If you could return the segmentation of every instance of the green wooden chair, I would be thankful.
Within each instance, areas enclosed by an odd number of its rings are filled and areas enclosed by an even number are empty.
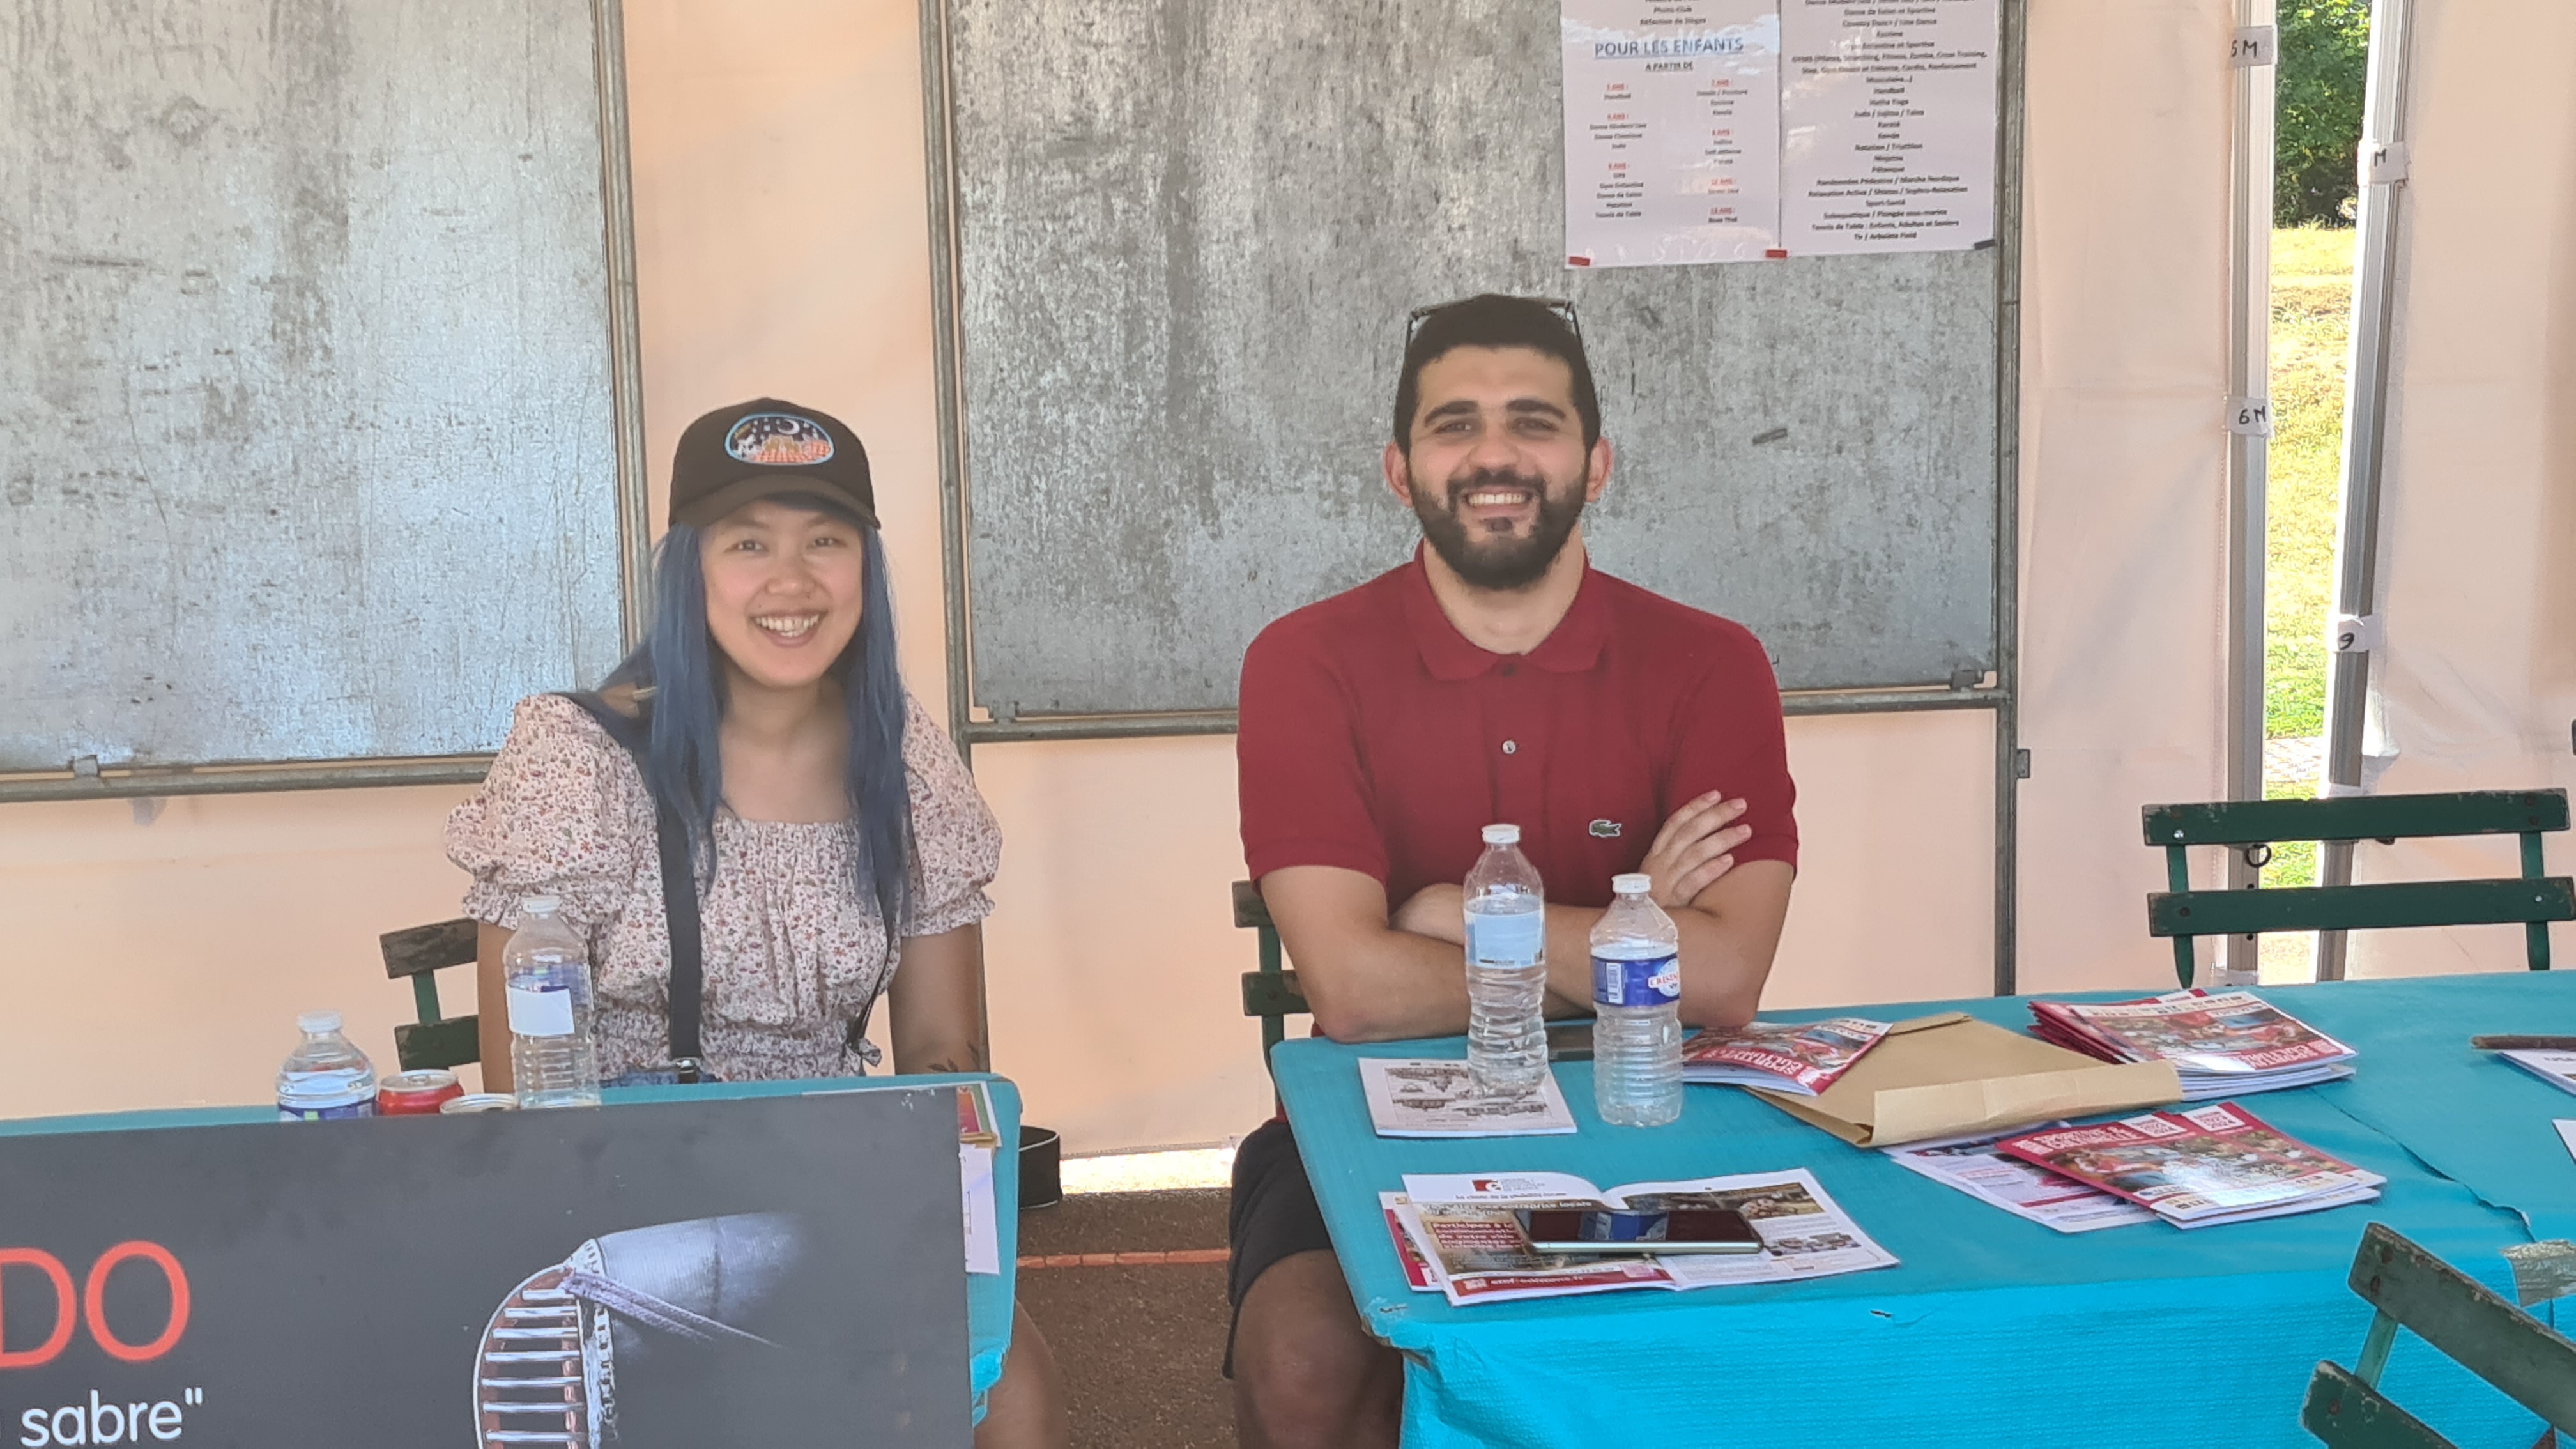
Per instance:
[[[2529,969],[2549,969],[2547,922],[2576,920],[2576,879],[2544,875],[2541,835],[2570,828],[2567,791],[2550,789],[2148,806],[2144,811],[2145,843],[2166,849],[2171,890],[2148,896],[2149,932],[2173,939],[2178,978],[2186,988],[2194,981],[2194,939],[2201,936],[2254,935],[2265,932],[2524,923]],[[2519,834],[2522,872],[2519,878],[2252,890],[2190,889],[2186,848],[2213,845],[2244,849],[2257,867],[2268,861],[2271,842],[2357,840]]]
[[[1263,1057],[1267,1066],[1270,1051],[1284,1039],[1285,1016],[1309,1012],[1293,970],[1284,968],[1280,939],[1255,882],[1239,880],[1231,885],[1235,926],[1257,931],[1260,970],[1242,975],[1243,1014],[1263,1021]]]
[[[379,939],[389,979],[412,981],[419,1023],[395,1026],[396,1053],[402,1070],[441,1069],[479,1062],[478,1016],[442,1018],[434,974],[442,968],[475,963],[478,958],[478,923],[468,917],[383,934]]]
[[[2354,1371],[2330,1361],[2319,1363],[2311,1380],[2300,1419],[2306,1430],[2333,1449],[2454,1449],[2452,1443],[2382,1395],[2377,1386],[2399,1328],[2403,1326],[2563,1433],[2576,1434],[2576,1343],[2380,1223],[2368,1226],[2351,1272],[2350,1287],[2377,1310]]]

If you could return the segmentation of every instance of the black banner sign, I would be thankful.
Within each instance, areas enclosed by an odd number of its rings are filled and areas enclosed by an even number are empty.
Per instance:
[[[969,1387],[953,1089],[894,1089],[558,1111],[0,1137],[0,1448],[123,1445],[642,1449],[687,1445],[966,1445]]]

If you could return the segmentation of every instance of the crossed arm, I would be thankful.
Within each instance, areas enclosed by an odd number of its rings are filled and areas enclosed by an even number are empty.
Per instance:
[[[1293,962],[1319,1032],[1341,1042],[1459,1034],[1468,1021],[1463,962],[1463,891],[1456,885],[1434,885],[1391,909],[1382,883],[1361,872],[1330,866],[1295,866],[1272,871],[1260,880],[1264,900]],[[1762,860],[1736,865],[1730,852],[1751,834],[1735,822],[1745,804],[1713,793],[1684,804],[1660,830],[1641,868],[1655,880],[1653,895],[1679,929],[1683,1022],[1699,1026],[1740,1024],[1753,1016],[1782,929],[1794,873],[1785,862]],[[1588,935],[1603,911],[1551,904],[1547,909],[1548,1015],[1563,1016],[1591,1013]]]

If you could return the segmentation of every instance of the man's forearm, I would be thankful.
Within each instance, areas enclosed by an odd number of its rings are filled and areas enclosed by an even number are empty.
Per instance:
[[[1391,927],[1352,938],[1328,962],[1298,963],[1299,978],[1319,1033],[1342,1042],[1378,1041],[1461,1034],[1467,1027],[1467,1008],[1463,953],[1454,943]]]
[[[1752,932],[1738,929],[1715,913],[1691,907],[1680,907],[1666,911],[1678,927],[1682,984],[1681,1019],[1688,1026],[1735,1026],[1753,1018],[1770,964],[1769,943],[1748,941]],[[1551,904],[1547,909],[1549,1015],[1591,1015],[1593,1010],[1589,939],[1604,910]]]
[[[1771,963],[1771,940],[1749,940],[1753,933],[1709,912],[1688,906],[1670,912],[1681,935],[1682,993],[1679,1015],[1684,1025],[1695,1027],[1735,1027],[1753,1019]]]

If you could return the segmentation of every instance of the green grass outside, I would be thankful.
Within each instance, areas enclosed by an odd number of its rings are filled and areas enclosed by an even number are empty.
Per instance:
[[[2273,235],[2270,385],[2276,431],[2269,448],[2266,703],[2266,738],[2306,738],[2323,734],[2326,657],[2323,635],[2332,597],[2342,418],[2356,231],[2310,225],[2277,229]],[[2266,886],[2295,887],[2314,883],[2314,843],[2281,844],[2263,877]],[[2314,779],[2266,779],[2269,798],[2312,797]]]

